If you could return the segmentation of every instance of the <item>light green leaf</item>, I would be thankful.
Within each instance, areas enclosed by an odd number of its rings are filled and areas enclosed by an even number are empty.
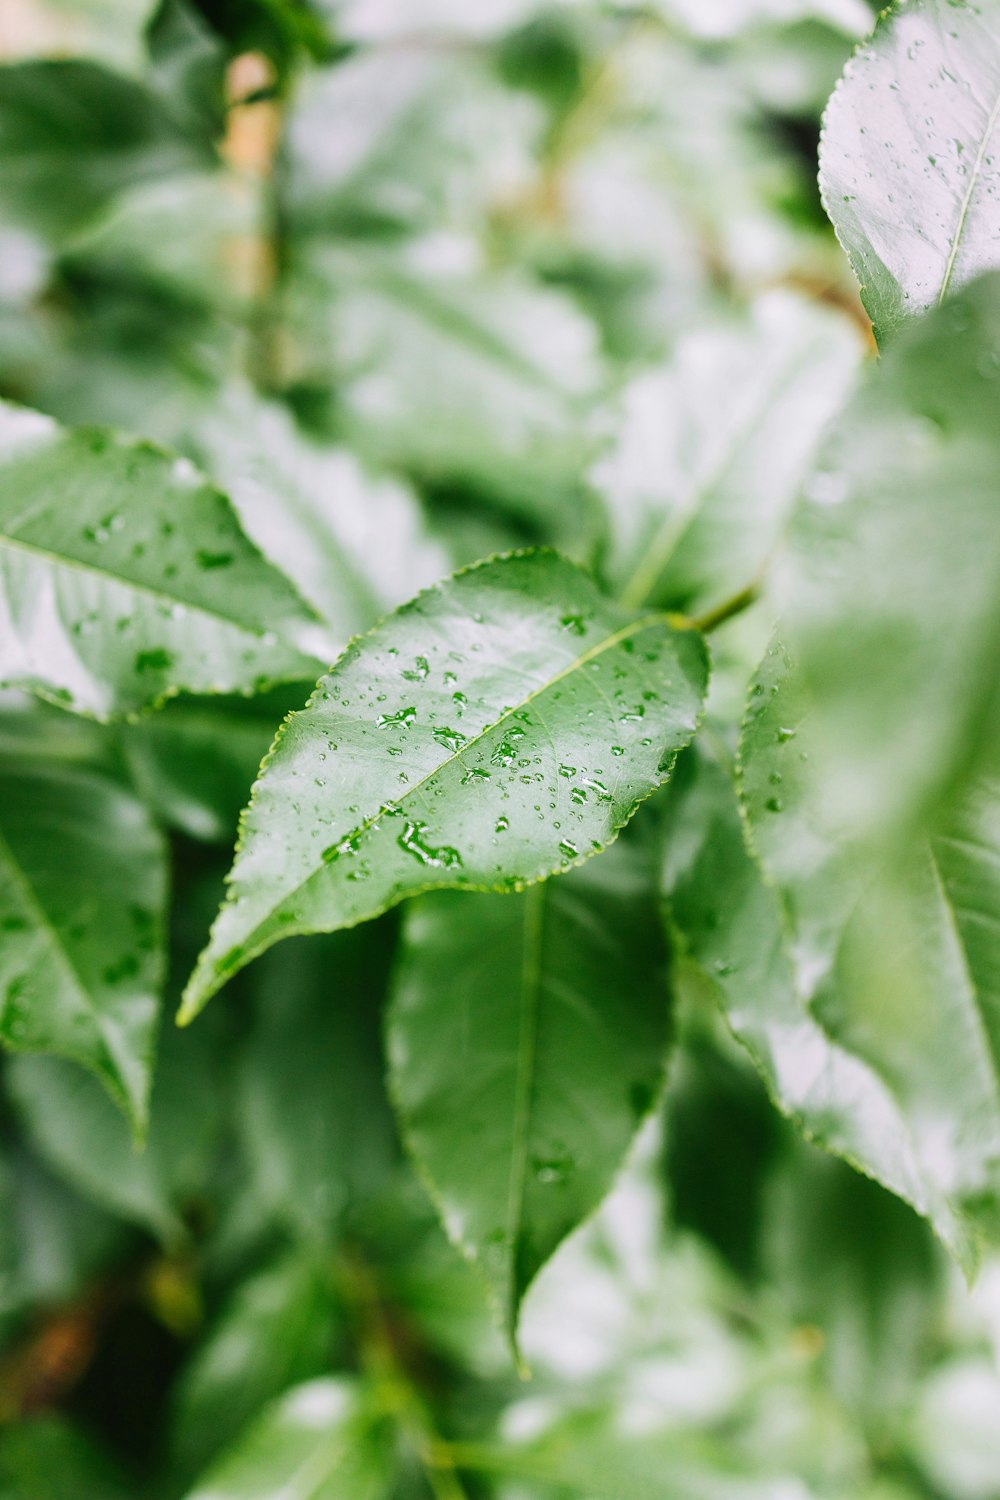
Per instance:
[[[994,5],[956,4],[954,0],[910,0],[889,6],[871,39],[849,64],[826,112],[820,157],[820,181],[825,205],[862,287],[862,296],[881,344],[911,315],[937,305],[976,274],[1000,264],[1000,21]]]
[[[547,882],[513,897],[447,893],[423,898],[408,914],[402,955],[395,977],[388,1035],[392,1090],[411,1151],[430,1185],[449,1235],[466,1256],[479,1264],[500,1322],[513,1340],[524,1290],[563,1238],[594,1209],[606,1192],[660,1084],[669,1031],[664,951],[657,939],[657,907],[650,863],[642,851],[625,840],[560,881]]]
[[[0,760],[0,1041],[14,1050],[59,1053],[91,1068],[139,1129],[145,1121],[154,1036],[164,975],[163,928],[167,895],[166,850],[158,833],[137,799],[104,776],[71,766],[7,756]]]
[[[439,484],[461,483],[498,498],[512,511],[546,527],[546,539],[561,527],[573,545],[581,542],[582,479],[595,447],[590,421],[603,376],[595,327],[569,298],[553,289],[538,287],[522,276],[483,271],[471,246],[452,264],[434,245],[391,251],[366,245],[360,250],[318,239],[301,247],[288,296],[306,379],[336,385],[336,414],[349,441],[363,453]]]
[[[268,559],[278,566],[329,625],[330,661],[352,635],[369,628],[385,613],[450,571],[447,553],[428,536],[417,496],[402,480],[376,475],[343,447],[324,446],[297,429],[290,413],[282,406],[255,398],[249,390],[233,389],[193,437],[208,466],[231,497],[245,531]]]
[[[190,1492],[186,1500],[385,1500],[390,1485],[389,1460],[373,1430],[363,1393],[355,1381],[347,1378],[317,1379],[294,1388],[247,1430],[229,1453]]]
[[[227,499],[206,482],[187,460],[104,431],[63,429],[38,413],[0,405],[0,681],[32,690],[63,705],[101,717],[137,710],[181,690],[212,692],[256,689],[271,679],[311,676],[317,660],[302,649],[314,627],[293,587],[263,559],[241,531]]]
[[[675,754],[695,732],[707,678],[706,650],[698,632],[677,628],[663,615],[630,616],[609,603],[587,576],[555,553],[512,554],[467,570],[419,596],[349,648],[305,706],[282,726],[244,818],[227,898],[185,993],[182,1018],[188,1021],[233,974],[277,940],[299,933],[353,926],[420,892],[438,887],[512,890],[567,868],[610,842],[644,798],[668,778]]]
[[[844,319],[782,292],[759,298],[746,320],[699,329],[679,341],[668,364],[640,375],[624,392],[621,424],[614,447],[595,469],[594,480],[607,503],[611,535],[607,571],[626,603],[637,608],[645,601],[694,608],[725,598],[755,579],[775,546],[823,432],[847,395],[861,353],[858,339]]]
[[[821,454],[792,527],[781,583],[786,606],[782,632],[811,692],[816,822],[829,834],[876,843],[921,824],[995,746],[1000,727],[996,664],[1000,635],[1000,557],[996,545],[996,476],[1000,458],[1000,274],[992,273],[960,292],[951,304],[914,323],[893,345],[839,420]]]

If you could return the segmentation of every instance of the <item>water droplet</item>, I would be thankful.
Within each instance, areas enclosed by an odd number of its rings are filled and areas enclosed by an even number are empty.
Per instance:
[[[511,766],[517,757],[516,742],[525,736],[525,731],[516,726],[512,726],[506,733],[493,751],[491,759],[494,764],[504,767]]]
[[[401,709],[394,714],[384,714],[377,717],[376,724],[378,728],[398,727],[409,728],[416,716],[416,708],[412,706]]]
[[[570,859],[576,857],[579,851],[576,845],[570,839],[562,839],[559,844],[559,849],[565,858]]]
[[[611,754],[616,757],[620,757],[624,755],[625,752],[623,747],[619,745],[615,745],[611,747]]]
[[[466,785],[478,782],[490,781],[490,772],[483,768],[473,767],[468,770],[466,774],[461,780],[461,785]]]
[[[456,753],[466,742],[466,736],[455,730],[446,727],[434,728],[431,735],[438,744],[452,753]]]
[[[429,664],[426,658],[418,655],[415,659],[414,667],[403,671],[401,675],[406,679],[410,681],[417,682],[425,680],[429,673]]]
[[[572,777],[576,774],[576,767],[565,764],[561,764],[558,769],[558,773],[560,776],[568,779]]]
[[[778,728],[775,740],[779,743],[786,743],[795,737],[797,732],[795,728],[783,727]]]
[[[202,570],[213,570],[230,566],[234,560],[233,554],[229,552],[212,552],[204,550],[197,550],[196,557],[198,565]]]
[[[776,813],[780,813],[783,809],[783,803],[778,797],[769,797],[765,804],[767,810]]]
[[[135,654],[134,664],[137,671],[156,670],[167,670],[174,664],[174,655],[163,648],[152,648]]]
[[[499,833],[507,831],[509,827],[509,819],[501,815],[497,820],[495,827],[495,832]]]
[[[425,866],[437,868],[460,868],[462,861],[458,851],[449,846],[434,847],[427,843],[424,837],[427,831],[426,825],[418,822],[408,822],[397,840],[398,846]]]
[[[579,614],[572,614],[561,617],[560,623],[563,629],[574,635],[582,637],[586,632],[586,617]]]

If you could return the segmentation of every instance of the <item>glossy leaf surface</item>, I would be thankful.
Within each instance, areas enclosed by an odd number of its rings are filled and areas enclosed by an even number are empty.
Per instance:
[[[0,760],[0,955],[0,1041],[18,1051],[60,1053],[90,1067],[138,1126],[145,1120],[154,1036],[164,975],[163,928],[167,891],[166,851],[161,836],[142,807],[125,789],[101,775],[67,766],[10,756]]]
[[[185,460],[103,431],[65,430],[35,412],[3,405],[0,414],[0,681],[29,688],[56,702],[102,718],[139,709],[180,690],[215,692],[251,689],[275,678],[310,675],[316,660],[296,645],[312,630],[307,609],[284,578],[263,559],[241,531],[229,503]],[[72,495],[72,521],[66,516],[67,495]]]
[[[283,936],[350,926],[380,913],[406,896],[438,887],[512,890],[566,868],[608,844],[643,799],[668,777],[677,750],[693,736],[708,674],[704,647],[696,631],[674,628],[664,615],[629,616],[608,602],[585,575],[556,554],[516,554],[474,567],[419,596],[350,647],[302,710],[283,725],[246,813],[228,897],[186,992],[183,1016],[189,1018],[242,966]]]
[[[523,1291],[556,1246],[603,1198],[641,1120],[657,1095],[669,1035],[664,952],[656,938],[656,905],[651,863],[630,841],[621,841],[597,861],[513,897],[448,892],[424,898],[408,913],[402,957],[395,978],[388,1033],[392,1089],[411,1151],[430,1184],[450,1237],[480,1267],[505,1330],[513,1338]]]
[[[936,305],[979,273],[1000,263],[1000,17],[992,4],[957,4],[952,0],[911,0],[888,7],[870,40],[850,62],[825,114],[820,177],[824,203],[861,284],[862,296],[881,343],[914,314]]]

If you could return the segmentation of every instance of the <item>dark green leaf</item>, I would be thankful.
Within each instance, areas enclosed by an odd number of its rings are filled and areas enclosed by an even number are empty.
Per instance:
[[[656,938],[657,912],[650,864],[640,850],[622,841],[563,880],[545,883],[514,897],[448,893],[427,897],[410,910],[389,1020],[390,1081],[410,1147],[430,1186],[451,1239],[481,1268],[499,1319],[513,1339],[523,1292],[554,1248],[603,1198],[640,1122],[659,1091],[668,1036],[664,953]]]
[[[556,554],[514,554],[474,567],[421,595],[349,648],[304,708],[282,726],[245,817],[226,902],[185,994],[183,1017],[188,1020],[241,967],[281,938],[308,931],[330,931],[369,919],[410,895],[438,887],[512,890],[553,874],[603,848],[669,773],[677,750],[694,734],[708,675],[704,644],[696,631],[675,628],[665,615],[629,616],[608,602],[585,575]]]
[[[140,1130],[146,1117],[153,1042],[164,975],[162,931],[167,892],[166,850],[142,806],[118,784],[88,770],[7,756],[0,761],[0,961],[0,1040],[15,1050],[59,1053],[91,1067]]]

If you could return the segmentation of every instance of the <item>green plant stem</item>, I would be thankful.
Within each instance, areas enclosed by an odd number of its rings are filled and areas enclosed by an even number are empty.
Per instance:
[[[704,634],[709,634],[723,624],[747,610],[757,601],[761,593],[761,583],[755,580],[708,612],[690,619],[690,626]]]
[[[375,1276],[370,1267],[355,1250],[340,1255],[335,1267],[337,1282],[355,1322],[360,1362],[378,1390],[384,1410],[395,1419],[419,1462],[434,1500],[468,1500],[455,1468],[452,1445],[444,1441],[437,1431],[430,1411],[421,1393],[413,1382],[397,1350]]]

